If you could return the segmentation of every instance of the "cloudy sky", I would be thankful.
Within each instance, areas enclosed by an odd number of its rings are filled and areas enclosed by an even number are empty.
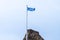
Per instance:
[[[28,29],[33,29],[37,31],[39,31],[40,35],[46,40],[60,40],[60,30],[59,32],[60,28],[60,0],[0,0],[0,40],[23,40],[23,38],[26,32],[26,12],[27,14],[26,9],[26,5],[28,5],[28,6],[36,8],[37,9],[33,12],[28,12]]]

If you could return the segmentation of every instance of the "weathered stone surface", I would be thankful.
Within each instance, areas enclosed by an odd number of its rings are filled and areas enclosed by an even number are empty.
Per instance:
[[[40,33],[31,29],[26,30],[28,31],[28,40],[45,40],[38,34]],[[23,40],[26,40],[26,34],[24,38]]]

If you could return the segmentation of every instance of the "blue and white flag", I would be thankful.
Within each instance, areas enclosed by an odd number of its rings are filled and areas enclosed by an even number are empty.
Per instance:
[[[35,11],[35,8],[27,7],[27,11]]]

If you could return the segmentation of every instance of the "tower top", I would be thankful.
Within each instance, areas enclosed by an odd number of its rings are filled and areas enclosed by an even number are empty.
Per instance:
[[[38,34],[40,33],[36,31],[31,29],[26,30],[28,31],[28,40],[45,40],[41,37],[42,36]],[[26,40],[26,34],[24,38],[23,40]]]

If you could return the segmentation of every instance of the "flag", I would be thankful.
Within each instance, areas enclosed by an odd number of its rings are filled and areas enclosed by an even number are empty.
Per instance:
[[[27,7],[27,11],[35,11],[35,8]]]

